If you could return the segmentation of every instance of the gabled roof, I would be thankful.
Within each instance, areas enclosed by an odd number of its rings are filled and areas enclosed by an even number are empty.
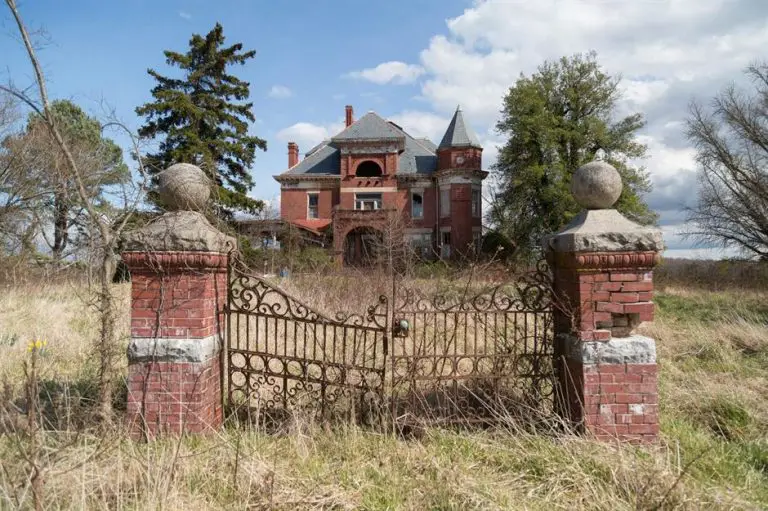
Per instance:
[[[330,140],[334,142],[364,141],[383,140],[403,140],[403,133],[380,116],[373,112],[369,112]]]
[[[469,147],[482,148],[476,136],[469,126],[465,123],[461,109],[458,107],[438,148],[441,149],[452,147]]]

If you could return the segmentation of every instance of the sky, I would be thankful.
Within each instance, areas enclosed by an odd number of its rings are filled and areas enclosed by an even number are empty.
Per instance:
[[[287,169],[287,141],[297,141],[302,153],[343,127],[344,105],[352,104],[357,118],[371,109],[403,126],[409,133],[439,142],[454,110],[459,104],[484,145],[483,167],[490,168],[503,141],[494,130],[505,92],[521,74],[530,75],[545,61],[594,49],[606,72],[621,76],[624,96],[616,114],[643,113],[648,123],[639,136],[649,149],[649,157],[641,163],[649,170],[654,190],[644,198],[659,214],[669,256],[718,258],[732,254],[712,247],[697,246],[678,235],[685,225],[684,207],[696,199],[695,151],[686,139],[684,122],[692,99],[706,103],[727,84],[749,88],[742,69],[768,55],[768,0],[751,0],[218,0],[121,0],[18,0],[20,11],[30,29],[43,31],[37,40],[52,99],[71,99],[93,115],[104,117],[112,111],[134,131],[143,123],[133,109],[151,99],[152,80],[147,74],[148,67],[169,74],[162,50],[186,51],[192,33],[205,34],[219,21],[229,44],[237,42],[257,52],[256,58],[232,72],[250,83],[255,121],[250,131],[267,140],[268,151],[258,153],[252,171],[256,185],[251,195],[274,202],[279,200],[279,184],[271,177]],[[23,87],[33,84],[31,70],[9,14],[0,9],[0,81]],[[115,134],[115,140],[128,147],[128,138]]]

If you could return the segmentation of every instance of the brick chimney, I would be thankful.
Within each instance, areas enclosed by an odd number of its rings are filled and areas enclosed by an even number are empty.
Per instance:
[[[296,165],[299,161],[299,149],[298,145],[294,142],[288,142],[288,168],[291,168]]]
[[[354,122],[353,115],[353,107],[350,105],[346,105],[345,110],[345,123],[346,127],[349,127]]]

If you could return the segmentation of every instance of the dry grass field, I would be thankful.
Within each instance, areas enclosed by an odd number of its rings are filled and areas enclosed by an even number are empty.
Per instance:
[[[27,343],[38,338],[48,341],[37,361],[44,404],[51,417],[50,426],[35,445],[42,471],[43,508],[50,509],[682,509],[759,509],[768,507],[768,292],[737,290],[715,292],[670,286],[657,296],[658,318],[642,332],[657,339],[660,362],[662,439],[659,445],[644,448],[597,443],[586,438],[521,432],[512,422],[492,430],[459,431],[428,429],[418,438],[405,439],[354,426],[327,429],[299,416],[280,435],[242,429],[235,424],[208,438],[167,439],[149,444],[131,443],[119,426],[97,426],[88,419],[88,400],[94,396],[93,344],[97,323],[86,307],[87,290],[77,283],[33,283],[0,289],[0,381],[3,385],[0,448],[0,509],[32,509],[28,439],[13,414],[22,406],[23,365],[31,359]],[[344,299],[351,288],[375,295],[381,283],[354,281],[331,285],[318,279],[304,278],[290,282],[291,290],[331,309],[361,309],[372,301]],[[116,287],[125,299],[123,327],[127,329],[127,284]]]

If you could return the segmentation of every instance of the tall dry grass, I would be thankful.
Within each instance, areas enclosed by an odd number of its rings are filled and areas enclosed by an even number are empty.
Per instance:
[[[47,509],[649,509],[758,509],[768,506],[768,327],[761,312],[767,296],[758,292],[722,295],[674,288],[659,298],[660,309],[654,324],[643,327],[643,332],[657,338],[660,360],[662,439],[658,446],[643,448],[606,444],[567,435],[533,434],[518,429],[512,420],[493,429],[456,431],[428,427],[419,438],[406,439],[350,425],[329,430],[305,417],[296,416],[289,427],[274,435],[232,423],[209,438],[171,438],[149,444],[131,443],[119,426],[101,428],[77,421],[47,422],[41,455],[44,469],[43,507]],[[55,389],[87,387],[93,364],[91,345],[98,325],[81,300],[86,295],[77,283],[49,285],[43,283],[5,289],[0,294],[0,374],[9,387],[3,396],[3,409],[24,412],[18,392],[22,364],[29,359],[27,340],[43,337],[49,341],[39,360],[40,379],[61,384]],[[0,441],[0,508],[23,509],[32,508],[29,465],[20,455],[23,439],[6,421]],[[317,278],[305,287],[293,280],[293,291],[330,310],[358,310],[363,304],[340,298],[338,294],[354,288],[376,291],[376,283],[323,284]],[[65,400],[63,406],[52,406],[51,413],[66,413],[74,404]]]

